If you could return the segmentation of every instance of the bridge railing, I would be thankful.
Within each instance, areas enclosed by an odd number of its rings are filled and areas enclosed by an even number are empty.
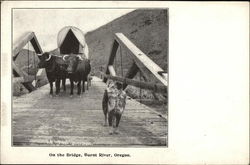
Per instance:
[[[110,79],[124,83],[123,87],[124,89],[129,85],[135,86],[144,89],[154,90],[154,92],[162,93],[166,93],[167,92],[168,80],[168,76],[166,72],[161,68],[144,53],[135,45],[124,35],[121,33],[117,33],[116,32],[115,37],[108,62],[105,73],[102,73],[103,78],[104,77],[103,81],[106,82],[108,78],[109,79]],[[124,47],[133,61],[133,65],[129,68],[127,73],[124,77],[120,77],[116,75],[116,73],[114,65],[114,60],[119,46],[120,46]],[[133,79],[139,71],[140,71],[147,82],[143,82],[139,81]],[[154,75],[152,76],[160,83],[155,83],[149,82],[150,78],[149,74],[150,75]]]
[[[18,82],[23,84],[26,89],[30,92],[36,89],[32,82],[37,79],[38,80],[42,71],[40,68],[36,74],[37,75],[30,75],[20,68],[17,66],[15,61],[19,55],[20,51],[24,48],[26,44],[30,42],[32,45],[36,54],[40,54],[43,52],[39,43],[34,32],[28,32],[19,40],[13,44],[12,60],[13,78],[13,83],[14,83]],[[30,51],[29,49],[28,51]],[[29,67],[28,65],[27,67]]]

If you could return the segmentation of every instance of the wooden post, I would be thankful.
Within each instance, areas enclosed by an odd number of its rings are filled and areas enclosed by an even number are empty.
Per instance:
[[[119,44],[116,40],[114,40],[111,50],[111,51],[108,63],[106,69],[106,74],[110,74],[110,72],[108,68],[113,65],[115,56],[118,48]],[[107,80],[107,79],[105,76],[103,80],[105,83]]]
[[[127,73],[125,77],[130,79],[134,78],[134,77],[137,73],[139,70],[138,66],[134,63],[136,62],[133,62],[132,66],[130,68]],[[126,88],[128,84],[123,84],[123,89],[125,89]]]
[[[103,72],[103,67],[102,66],[99,68],[100,72]],[[102,73],[100,76],[102,80]]]
[[[111,65],[109,65],[108,68],[110,75],[115,76],[116,76],[116,73],[114,67]]]
[[[37,39],[35,33],[33,37],[30,41],[36,53],[39,54],[43,53],[43,52],[39,43]]]

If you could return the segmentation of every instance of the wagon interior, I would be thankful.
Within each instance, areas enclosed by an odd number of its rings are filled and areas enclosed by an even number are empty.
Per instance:
[[[75,54],[79,54],[80,51],[78,50],[83,48],[82,47],[78,40],[74,34],[71,29],[70,29],[67,34],[62,44],[59,49],[60,49],[60,53],[63,54],[68,54],[72,53]]]

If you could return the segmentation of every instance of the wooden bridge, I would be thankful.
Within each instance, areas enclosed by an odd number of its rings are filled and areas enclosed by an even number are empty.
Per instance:
[[[24,73],[15,64],[15,58],[23,46],[30,41],[35,49],[36,53],[42,53],[41,49],[33,32],[14,48],[13,63],[14,82],[20,81],[31,92],[19,97],[14,97],[12,108],[12,142],[13,146],[167,146],[167,117],[160,113],[130,98],[127,99],[127,104],[119,126],[119,134],[111,135],[109,133],[110,127],[103,127],[104,117],[102,110],[102,99],[105,88],[107,79],[123,82],[125,89],[129,84],[144,89],[149,89],[157,93],[167,93],[167,74],[157,65],[150,59],[121,33],[116,34],[113,46],[105,73],[102,72],[103,80],[94,76],[90,88],[80,98],[76,95],[72,98],[69,97],[69,82],[66,83],[67,88],[67,92],[62,92],[56,97],[49,97],[49,84],[36,89],[32,84],[35,78]],[[134,62],[125,77],[121,77],[117,76],[113,64],[118,46],[122,46],[129,51]],[[132,79],[138,71],[142,72],[146,82],[141,82]],[[153,75],[158,81],[153,83],[149,81],[149,74]]]

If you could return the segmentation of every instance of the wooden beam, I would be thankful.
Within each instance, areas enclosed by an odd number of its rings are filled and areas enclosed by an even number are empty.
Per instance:
[[[152,90],[158,93],[167,93],[167,86],[165,86],[161,84],[156,83],[142,82],[126,78],[119,77],[117,76],[113,76],[102,73],[101,74],[108,79],[111,79],[115,81],[121,82],[121,83],[130,85],[141,88],[141,89],[145,89]]]
[[[126,78],[130,78],[131,79],[136,75],[139,70],[138,66],[135,64],[135,63],[134,61],[132,65],[125,76]]]
[[[143,65],[144,64],[140,62],[135,59],[133,59],[134,57],[135,56],[131,55],[131,52],[128,53],[129,55],[133,60],[135,64],[139,69],[140,72],[141,70],[142,77],[147,80],[153,79],[148,76],[152,73]]]
[[[13,54],[12,56],[14,60],[18,54],[29,41],[30,41],[37,55],[38,53],[41,54],[43,52],[39,43],[34,32],[29,32],[25,34],[21,41],[14,44],[13,49]]]
[[[132,65],[125,76],[125,78],[129,78],[130,79],[134,78],[134,77],[137,73],[139,70],[138,66],[135,64],[135,63],[134,61]],[[123,87],[124,90],[126,88],[128,84],[124,84]]]
[[[114,40],[111,50],[111,51],[108,63],[106,68],[106,72],[104,73],[109,74],[110,74],[108,67],[111,65],[113,65],[115,56],[118,48],[119,44],[116,40]],[[107,80],[108,79],[104,78],[103,81],[106,82]]]
[[[31,82],[25,82],[23,83],[22,83],[26,89],[30,92],[34,91],[35,90],[37,89],[33,86]]]
[[[131,54],[133,59],[134,59],[137,64],[139,64],[138,66],[139,68],[141,64],[142,65],[146,67],[160,82],[166,86],[168,85],[168,83],[167,79],[159,74],[157,73],[159,72],[163,72],[163,70],[155,63],[146,55],[138,48],[125,36],[121,33],[116,33],[115,36],[116,40],[122,45],[126,48],[127,48],[130,53],[128,54]]]
[[[34,80],[39,78],[37,77],[32,75],[28,75],[30,76],[25,77],[24,82],[31,82],[31,84],[33,80],[34,82]]]
[[[30,83],[34,81],[35,80],[37,80],[43,78],[42,76],[37,76],[39,77],[35,76],[30,76],[26,77],[25,78],[23,77],[14,77],[13,79],[13,83],[19,82],[20,83],[26,83],[30,82]]]
[[[109,65],[108,68],[110,75],[115,76],[116,76],[116,73],[114,67],[111,65]]]
[[[168,73],[165,71],[161,71],[157,73],[164,77],[166,78],[164,79],[168,79]]]
[[[13,47],[13,53],[12,55],[13,59],[17,59],[16,58],[19,53],[28,42],[32,42],[31,43],[36,53],[42,53],[42,50],[40,45],[36,37],[34,32],[29,32],[28,34],[27,32],[20,42],[16,42]],[[17,77],[19,77],[12,80],[15,82],[21,82],[25,87],[25,88],[29,90],[29,92],[30,92],[36,89],[32,84],[32,80],[33,82],[34,80],[39,77],[34,76],[30,76],[26,73],[18,68],[13,60],[12,61],[13,74]]]
[[[25,34],[25,35],[20,42],[14,43],[13,49],[13,53],[12,55],[14,59],[18,53],[19,53],[22,48],[23,50],[23,48],[34,36],[34,32],[29,32]]]
[[[13,79],[13,83],[19,83],[17,82],[22,83],[24,82],[24,78],[22,77],[14,77]]]
[[[28,81],[30,77],[29,75],[18,68],[13,60],[12,61],[13,74],[17,77],[23,77],[24,81],[23,84],[26,89],[30,92],[36,89],[32,84],[30,81]],[[33,81],[32,79],[31,81]]]
[[[28,75],[28,74],[19,69],[16,65],[14,61],[12,61],[12,67],[15,73],[13,74],[17,77],[27,77]]]
[[[43,70],[44,72],[44,67],[43,69],[41,68],[39,69],[38,70],[36,75],[37,77],[42,75]]]
[[[39,43],[35,34],[34,35],[33,37],[30,41],[31,43],[36,53],[36,54],[40,54],[43,53],[43,52]]]
[[[132,66],[130,68],[125,77],[131,79],[136,75],[139,70],[139,69],[135,62],[133,62]],[[156,100],[160,100],[159,99],[157,95],[153,90],[152,93],[152,94]],[[145,82],[148,82],[148,79],[144,76],[142,75],[142,79],[143,78]],[[129,84],[124,84],[123,87],[123,89],[127,89],[126,88],[128,85]],[[143,72],[141,73],[143,74]]]
[[[111,51],[111,53],[109,58],[108,65],[113,65],[115,56],[118,48],[119,44],[116,40],[114,40],[113,45]]]

